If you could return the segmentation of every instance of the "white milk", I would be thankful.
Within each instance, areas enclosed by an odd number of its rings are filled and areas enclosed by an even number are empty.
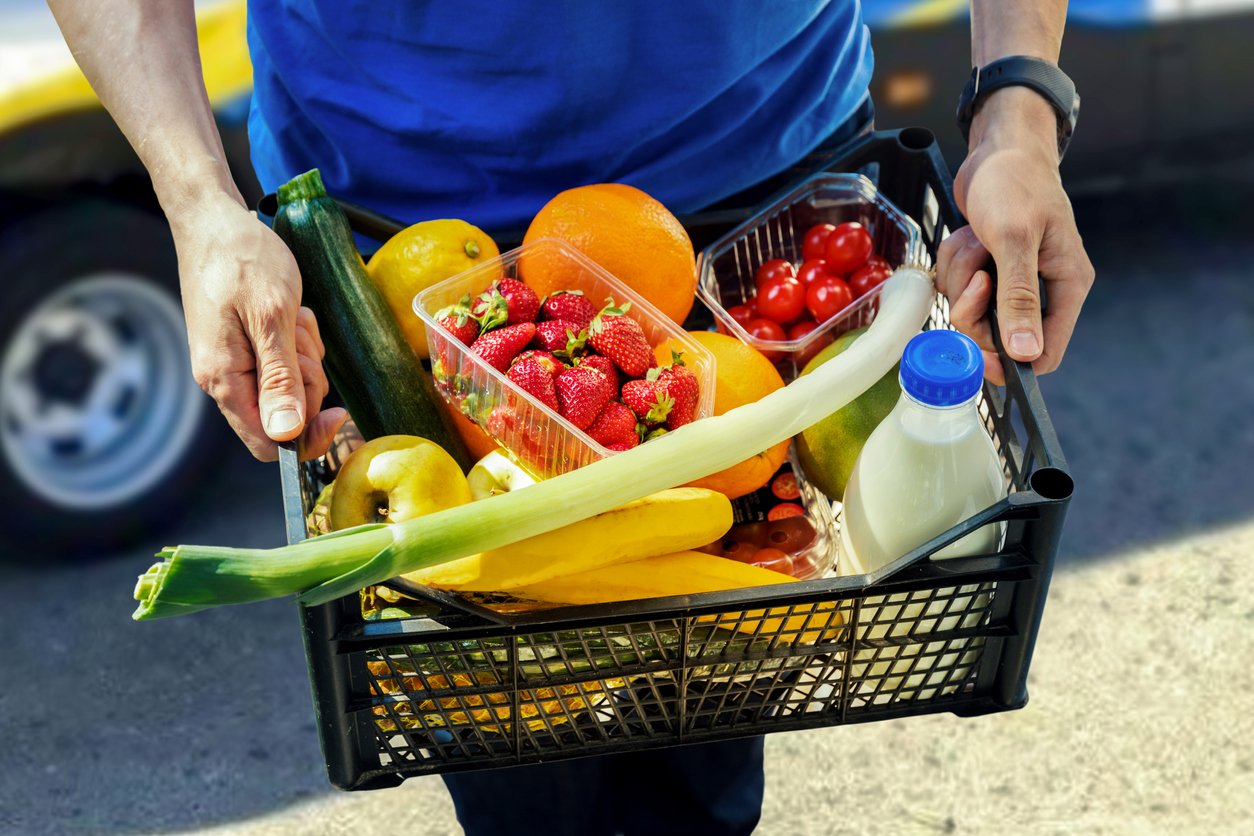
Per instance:
[[[903,393],[892,413],[872,432],[854,467],[844,497],[838,573],[858,576],[882,567],[1007,496],[1007,480],[991,439],[975,407],[983,371],[982,354],[968,338],[955,332],[931,331],[919,335],[906,347],[901,366]],[[974,584],[946,591],[900,593],[866,599],[858,619],[858,640],[912,636],[979,625],[981,614],[945,615],[988,606],[988,595]],[[969,639],[872,648],[855,653],[854,677],[868,677],[862,692],[941,685],[941,693],[951,693],[975,660]],[[1001,547],[1004,525],[986,525],[934,554],[936,559],[994,553]],[[901,693],[902,698],[927,698],[937,695],[937,687]]]

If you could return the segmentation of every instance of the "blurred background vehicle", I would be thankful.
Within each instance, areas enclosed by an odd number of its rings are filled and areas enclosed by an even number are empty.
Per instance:
[[[5,301],[0,307],[0,497],[0,538],[23,544],[36,534],[50,551],[107,550],[141,536],[173,516],[229,434],[189,375],[173,245],[141,165],[76,67],[43,0],[0,0],[0,274],[5,280]],[[1228,180],[1254,163],[1248,136],[1254,125],[1254,90],[1240,70],[1247,43],[1254,42],[1254,0],[1072,0],[1062,59],[1083,97],[1079,132],[1062,169],[1071,194],[1162,186],[1212,168]],[[953,119],[956,98],[969,71],[969,22],[965,0],[862,0],[875,47],[876,67],[872,88],[880,127],[925,126],[937,132],[948,162],[956,168],[966,154]],[[260,195],[248,161],[246,124],[251,85],[243,0],[197,0],[200,46],[206,81],[235,177],[250,203]]]
[[[0,276],[4,277],[4,304],[0,306],[0,497],[0,536],[21,543],[48,543],[61,552],[108,549],[139,536],[178,509],[225,435],[212,403],[191,379],[173,243],[143,168],[77,68],[43,0],[5,0],[0,5]],[[246,124],[251,85],[243,2],[197,3],[200,43],[207,86],[236,179],[248,198],[258,196],[247,153]]]

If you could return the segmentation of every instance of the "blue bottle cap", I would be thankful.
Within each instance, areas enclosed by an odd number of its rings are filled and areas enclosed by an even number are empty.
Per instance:
[[[977,344],[963,333],[947,330],[930,330],[916,335],[905,348],[900,366],[900,383],[905,392],[921,403],[939,407],[955,405],[967,401],[980,391],[984,369],[983,356]]]

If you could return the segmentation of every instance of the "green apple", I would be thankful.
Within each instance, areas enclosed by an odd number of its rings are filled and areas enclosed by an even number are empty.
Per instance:
[[[457,463],[443,448],[431,441],[416,436],[394,435],[374,439],[355,449],[341,467],[334,484],[330,507],[330,526],[333,531],[369,523],[392,523],[401,522],[470,502],[472,498],[466,479]]]

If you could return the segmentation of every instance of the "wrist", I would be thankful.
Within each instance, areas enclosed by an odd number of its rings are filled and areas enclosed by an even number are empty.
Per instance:
[[[152,180],[157,198],[176,236],[189,226],[195,224],[206,208],[215,206],[215,211],[234,208],[248,209],[225,162],[210,158],[198,164],[182,160],[163,170],[153,171]]]
[[[973,151],[981,145],[999,147],[1017,147],[1030,152],[1042,154],[1056,166],[1059,162],[1058,143],[1058,116],[1051,103],[1033,89],[1017,86],[995,90],[982,101],[972,120],[968,148]]]

